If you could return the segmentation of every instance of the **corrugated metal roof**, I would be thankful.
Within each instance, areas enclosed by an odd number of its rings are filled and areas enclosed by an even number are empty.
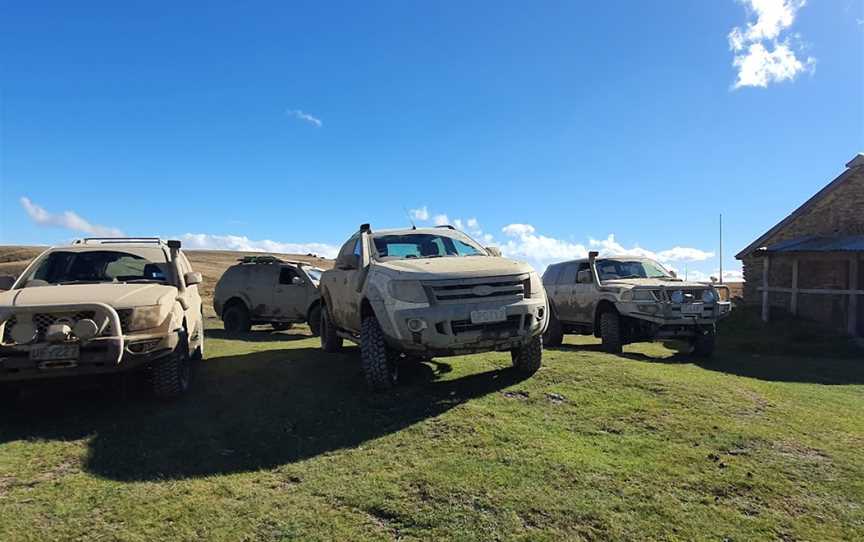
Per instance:
[[[864,251],[864,235],[857,236],[834,236],[830,237],[822,236],[807,236],[777,243],[766,247],[766,252],[851,252]]]

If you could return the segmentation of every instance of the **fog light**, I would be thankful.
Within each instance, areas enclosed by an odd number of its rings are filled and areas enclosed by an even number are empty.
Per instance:
[[[136,342],[129,344],[127,348],[133,353],[138,354],[149,352],[159,346],[161,339],[150,339]]]
[[[11,329],[10,334],[15,343],[20,344],[27,344],[33,342],[37,336],[37,328],[30,322],[17,322]]]
[[[428,327],[424,319],[418,318],[412,318],[407,320],[407,326],[409,330],[413,333],[418,333],[422,331]]]
[[[89,340],[96,336],[98,332],[98,326],[94,320],[87,318],[79,320],[75,323],[72,330],[75,336],[82,340]]]
[[[655,305],[638,305],[638,310],[641,312],[649,314],[656,314],[659,308]]]

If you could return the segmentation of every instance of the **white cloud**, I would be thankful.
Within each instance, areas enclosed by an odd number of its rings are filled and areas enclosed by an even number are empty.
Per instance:
[[[65,211],[61,213],[50,213],[42,207],[34,203],[28,197],[21,197],[20,202],[25,211],[32,220],[39,225],[60,227],[79,232],[101,237],[116,237],[123,236],[123,232],[117,228],[93,224],[76,213],[72,211]]]
[[[449,217],[445,214],[439,214],[434,216],[433,221],[434,225],[447,225],[451,223]]]
[[[657,253],[657,259],[665,262],[680,261],[688,261],[692,262],[703,261],[713,258],[715,253],[694,248],[677,246]]]
[[[301,110],[297,109],[298,110],[290,110],[286,112],[288,115],[313,125],[319,128],[323,126],[323,122],[318,118],[310,114],[306,113]]]
[[[427,206],[422,206],[422,207],[410,210],[409,213],[412,219],[420,221],[425,221],[429,219],[429,212]]]
[[[187,233],[179,237],[183,243],[184,248],[193,249],[227,250],[249,252],[265,252],[289,254],[314,254],[328,258],[335,258],[338,252],[338,247],[323,243],[290,243],[267,240],[252,240],[245,236],[237,235],[218,235],[199,233]]]
[[[738,77],[733,87],[738,88],[747,86],[766,87],[771,83],[792,80],[802,71],[814,69],[816,60],[810,57],[803,61],[798,58],[800,51],[796,52],[788,37],[781,40],[781,34],[791,27],[799,10],[805,5],[805,0],[737,0],[745,5],[750,16],[756,19],[750,21],[743,27],[734,27],[727,36],[730,48],[734,52],[733,65],[738,71]]]

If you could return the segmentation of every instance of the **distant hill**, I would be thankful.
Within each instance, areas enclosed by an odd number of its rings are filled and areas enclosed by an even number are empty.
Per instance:
[[[216,283],[227,268],[235,263],[240,258],[251,255],[258,256],[270,254],[282,259],[305,262],[323,269],[327,269],[333,267],[333,260],[307,255],[207,250],[184,250],[195,271],[201,272],[204,278],[204,282],[200,289],[204,304],[205,314],[213,316],[212,301],[213,293]],[[8,275],[17,276],[24,270],[31,260],[40,254],[47,247],[19,246],[0,246],[0,275]]]

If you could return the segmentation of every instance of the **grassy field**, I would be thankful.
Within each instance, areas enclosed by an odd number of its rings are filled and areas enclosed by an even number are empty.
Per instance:
[[[524,380],[509,370],[509,356],[495,353],[404,366],[404,384],[391,394],[373,396],[364,390],[355,347],[337,355],[324,355],[302,329],[284,333],[255,330],[243,340],[229,340],[214,326],[193,394],[178,403],[162,405],[131,389],[127,394],[85,386],[66,392],[53,387],[31,390],[15,408],[3,413],[0,440],[0,540],[392,540],[397,539],[520,540],[771,539],[775,540],[864,539],[864,364],[860,359],[751,355],[733,349],[722,352],[710,363],[699,365],[661,345],[633,345],[621,357],[601,353],[593,340],[569,338],[564,347],[546,351],[543,370]]]

